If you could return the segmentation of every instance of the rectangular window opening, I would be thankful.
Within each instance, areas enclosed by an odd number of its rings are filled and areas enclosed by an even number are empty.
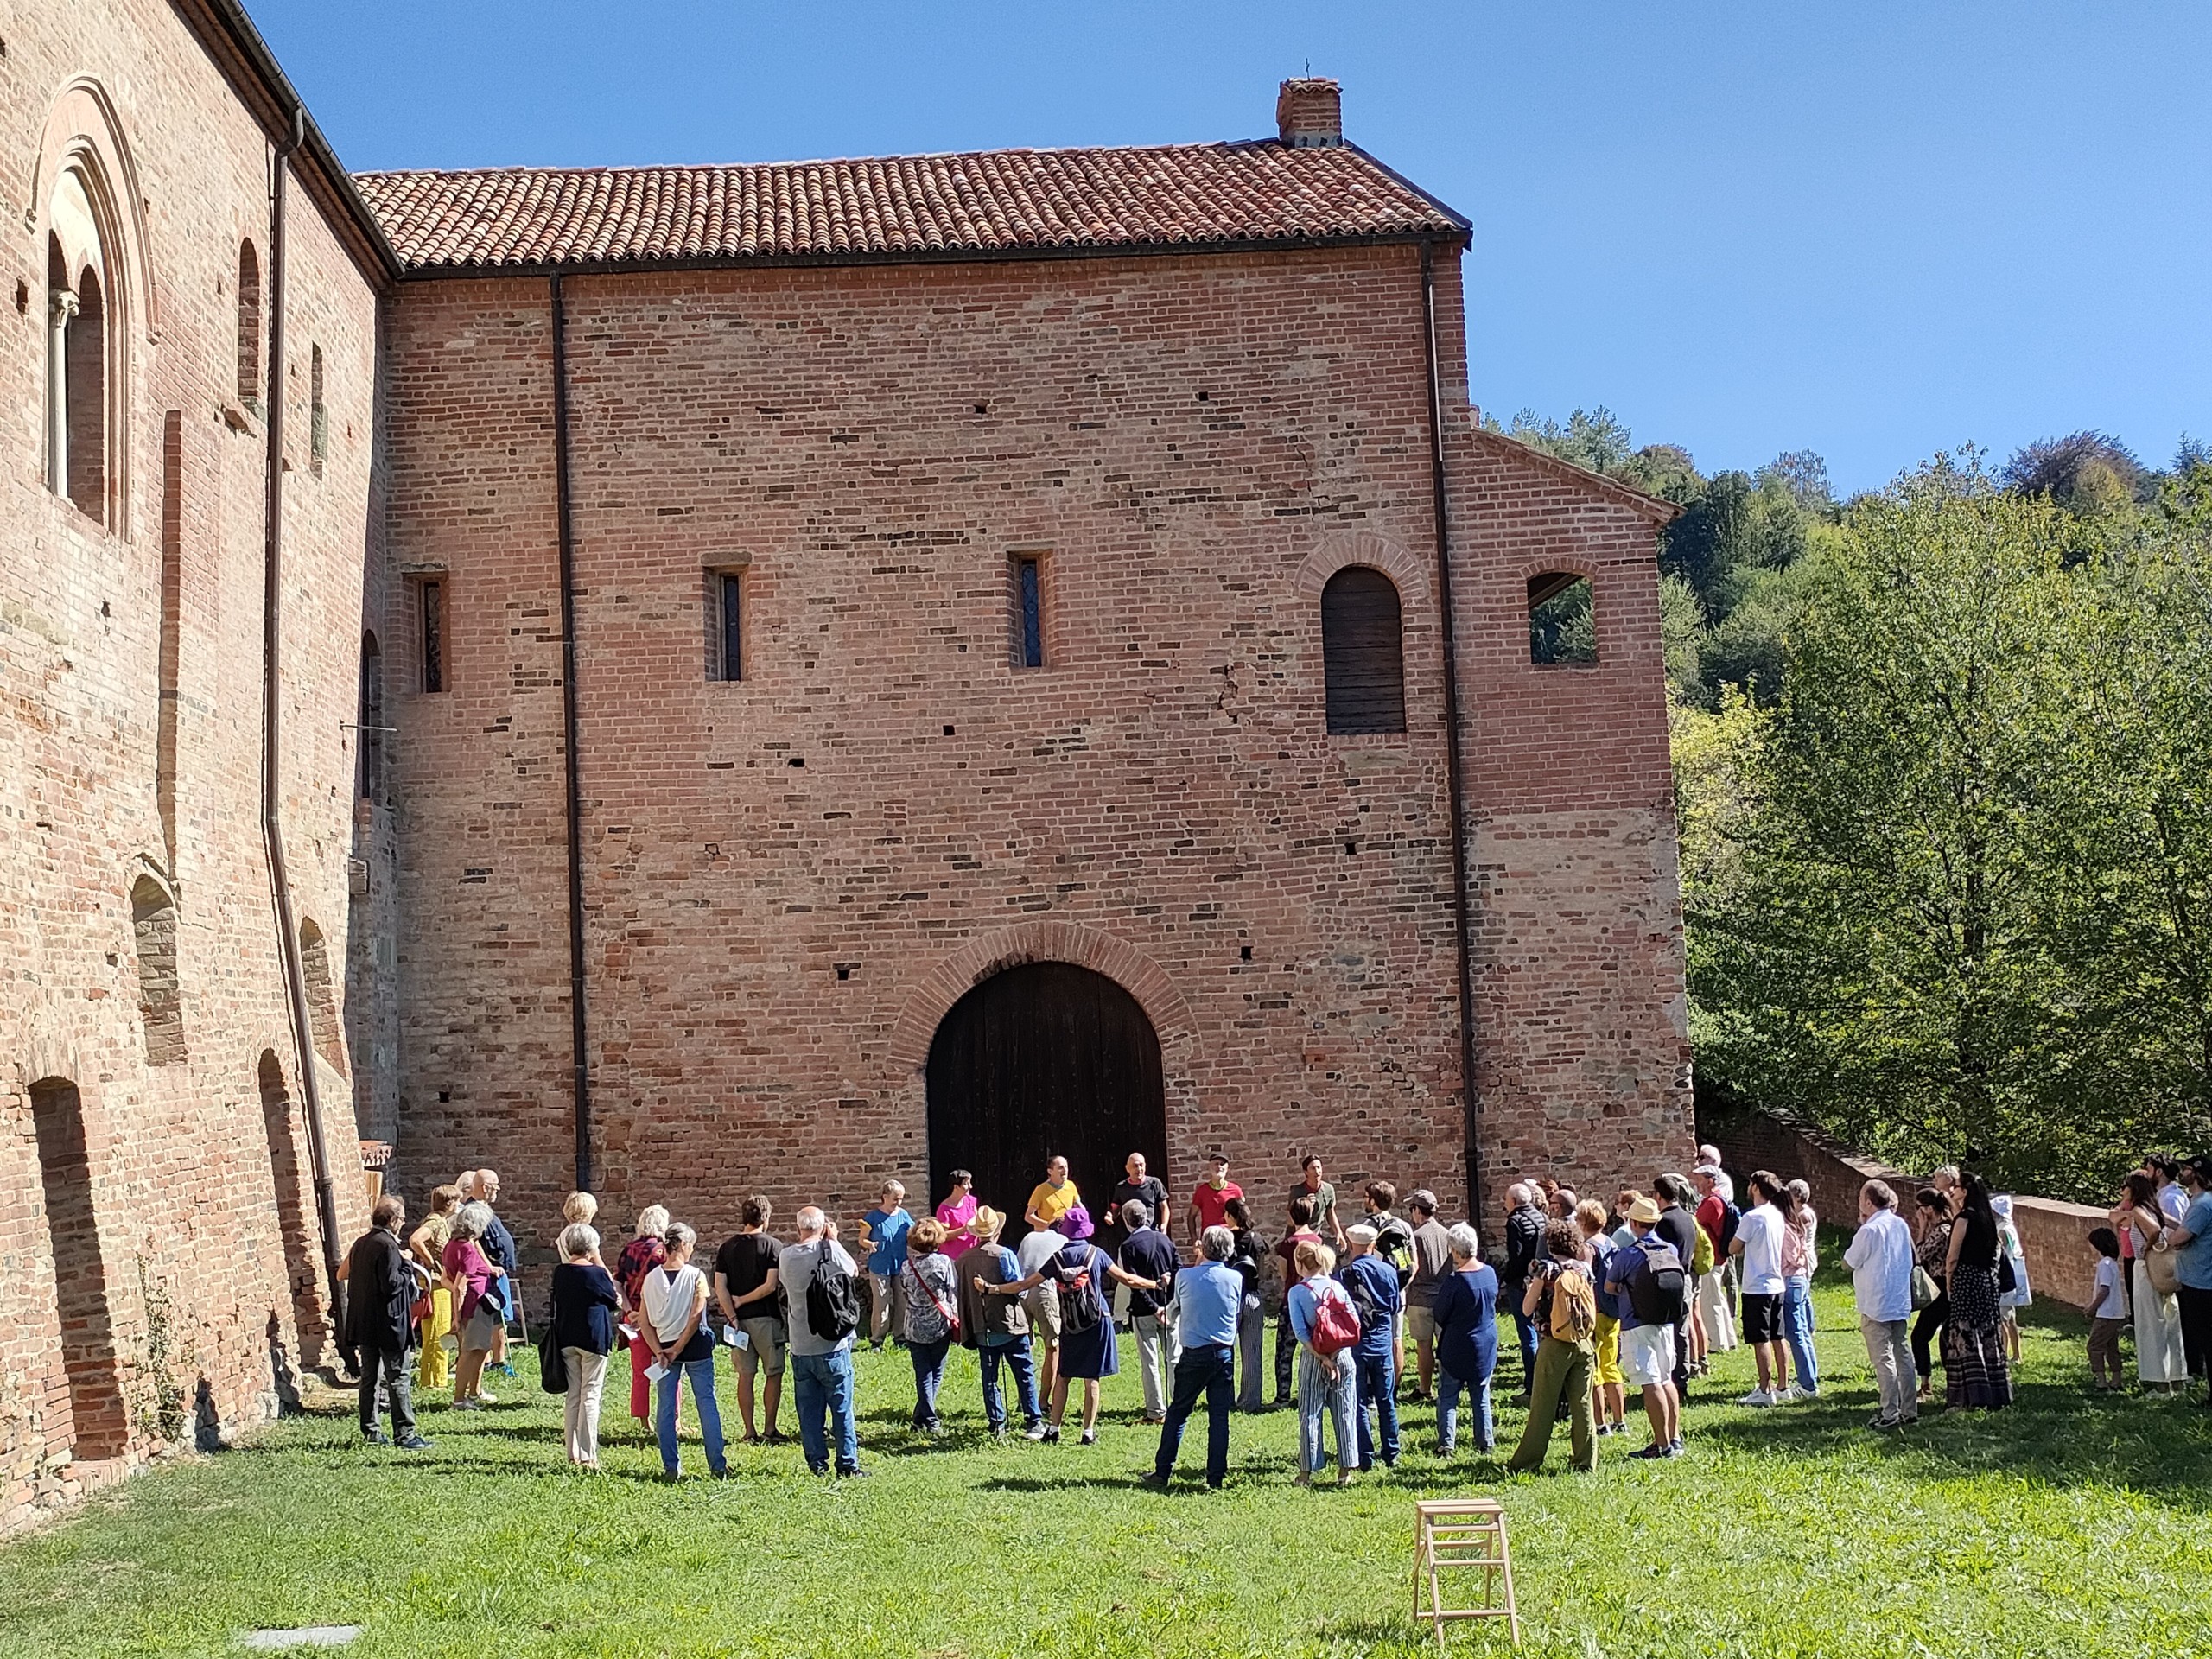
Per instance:
[[[741,682],[743,678],[743,608],[742,578],[738,573],[720,573],[712,577],[715,590],[717,629],[716,678],[725,682]]]
[[[1038,556],[1017,556],[1014,562],[1015,613],[1014,665],[1025,669],[1041,669],[1044,665],[1044,631],[1041,557]]]
[[[439,580],[423,580],[418,585],[421,649],[422,689],[425,693],[438,693],[446,690],[445,620],[442,601],[443,582]]]

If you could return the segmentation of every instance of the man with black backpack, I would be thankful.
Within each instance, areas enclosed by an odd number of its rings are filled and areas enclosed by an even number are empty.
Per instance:
[[[861,1313],[855,1261],[836,1238],[836,1230],[820,1208],[808,1205],[795,1217],[798,1242],[784,1249],[779,1261],[779,1276],[790,1313],[789,1365],[793,1373],[802,1444],[810,1469],[819,1476],[832,1472],[832,1452],[824,1427],[824,1414],[836,1437],[834,1469],[839,1478],[864,1478],[857,1460],[856,1414],[851,1347]]]
[[[1632,1242],[1613,1254],[1605,1285],[1620,1322],[1620,1358],[1624,1382],[1639,1389],[1653,1435],[1649,1445],[1632,1456],[1649,1459],[1681,1455],[1680,1401],[1674,1384],[1675,1328],[1689,1307],[1688,1271],[1672,1245],[1656,1231],[1662,1211],[1649,1198],[1637,1198],[1627,1213]]]

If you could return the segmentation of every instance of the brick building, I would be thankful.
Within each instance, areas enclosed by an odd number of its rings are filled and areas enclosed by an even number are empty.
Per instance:
[[[1095,1186],[1136,1146],[1183,1192],[1216,1145],[1273,1213],[1306,1148],[1346,1177],[1433,1185],[1453,1211],[1527,1163],[1608,1182],[1684,1139],[1688,1075],[1654,533],[1669,509],[1480,430],[1466,391],[1459,217],[1343,139],[1333,83],[1287,82],[1264,142],[726,168],[344,175],[233,0],[95,0],[29,16],[6,41],[17,297],[0,541],[0,1525],[181,1437],[264,1416],[325,1340],[327,1252],[359,1225],[359,1139],[397,1142],[391,1179],[411,1197],[465,1165],[497,1163],[526,1244],[581,1176],[618,1226],[655,1198],[712,1233],[751,1190],[856,1213],[886,1175],[933,1197],[956,1163],[1017,1211],[1048,1146]]]

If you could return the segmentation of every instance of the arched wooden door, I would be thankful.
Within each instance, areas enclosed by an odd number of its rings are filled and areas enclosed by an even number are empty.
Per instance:
[[[1072,964],[1046,961],[1006,969],[974,988],[945,1015],[933,1039],[926,1071],[931,1207],[949,1191],[948,1172],[963,1167],[974,1173],[978,1200],[1009,1214],[1006,1240],[1011,1244],[1027,1230],[1019,1218],[1051,1155],[1065,1155],[1085,1203],[1097,1217],[1131,1151],[1145,1154],[1153,1173],[1168,1180],[1163,1074],[1159,1041],[1149,1019],[1133,996],[1110,978]]]

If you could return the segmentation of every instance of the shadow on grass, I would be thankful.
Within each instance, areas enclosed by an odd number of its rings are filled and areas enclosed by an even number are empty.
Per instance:
[[[1916,1460],[1933,1474],[1998,1474],[2060,1485],[2119,1485],[2152,1494],[2178,1507],[2212,1511],[2212,1413],[2198,1404],[2202,1385],[2192,1383],[2188,1398],[2096,1394],[2088,1388],[2085,1366],[2079,1384],[2034,1377],[2018,1386],[2013,1404],[1998,1412],[1942,1408],[1940,1370],[1936,1404],[1923,1406],[1919,1424],[1904,1432],[1878,1435],[1866,1427],[1875,1402],[1863,1378],[1854,1378],[1837,1397],[1706,1419],[1694,1408],[1686,1422],[1692,1441],[1749,1452],[1808,1457],[1869,1446],[1888,1459]],[[2029,1310],[2023,1336],[2031,1343],[2081,1343],[2082,1321],[2066,1312]]]

